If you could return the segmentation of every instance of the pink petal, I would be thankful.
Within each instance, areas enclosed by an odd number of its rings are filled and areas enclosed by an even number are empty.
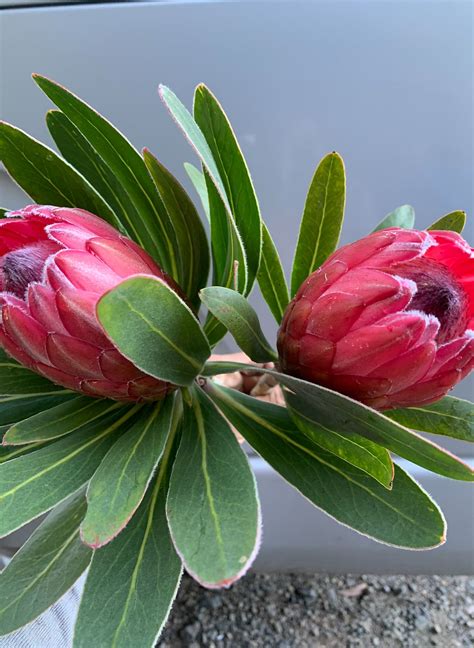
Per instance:
[[[92,396],[109,398],[115,400],[135,400],[129,395],[128,388],[128,384],[126,383],[119,384],[106,380],[84,380],[81,384],[81,391]]]
[[[361,315],[354,324],[351,330],[356,330],[362,327],[373,324],[390,315],[403,311],[409,304],[416,290],[416,286],[413,282],[396,277],[392,277],[398,281],[398,292],[393,295],[367,306],[363,311]]]
[[[150,268],[135,252],[122,243],[122,241],[116,238],[112,239],[100,238],[91,238],[87,244],[87,250],[102,261],[119,276],[125,278],[133,274],[140,274],[138,273],[150,274]]]
[[[26,367],[31,368],[35,366],[35,361],[9,337],[5,333],[0,324],[0,347],[10,356],[15,360]]]
[[[91,343],[101,348],[107,348],[111,347],[111,343],[105,335],[101,326],[96,317],[96,307],[98,296],[97,294],[72,288],[63,288],[56,293],[56,303],[59,315],[64,326],[71,335]]]
[[[99,217],[85,210],[77,208],[54,208],[54,218],[88,230],[97,236],[114,237],[119,236],[118,232],[115,228]]]
[[[299,337],[305,333],[308,325],[308,322],[313,306],[312,302],[304,298],[302,298],[295,302],[294,302],[288,312],[288,316],[286,316],[284,322],[282,323],[282,327],[290,331],[294,337]]]
[[[323,294],[330,286],[347,272],[348,268],[347,264],[337,259],[335,259],[324,264],[316,271],[309,276],[301,285],[296,295],[297,300],[303,297],[313,302]]]
[[[356,295],[344,293],[327,292],[313,304],[312,312],[306,328],[307,333],[336,342],[348,333],[354,323],[364,310],[364,304],[362,298]],[[290,328],[292,335],[294,330]]]
[[[302,366],[325,372],[330,369],[335,353],[336,345],[329,340],[320,338],[313,335],[304,335],[301,339],[298,361]]]
[[[47,332],[67,333],[59,316],[56,304],[56,297],[55,293],[50,287],[37,283],[29,284],[27,295],[27,300],[30,313],[32,317],[42,324]]]
[[[76,391],[80,391],[80,379],[77,377],[53,367],[41,364],[37,364],[36,370],[54,383]]]
[[[86,251],[86,243],[91,237],[91,232],[71,224],[61,222],[50,225],[46,228],[49,237],[61,245],[65,248]]]
[[[333,364],[333,371],[338,374],[346,373],[361,376],[366,376],[382,365],[393,360],[406,351],[416,343],[426,328],[428,318],[418,314],[399,313],[385,318],[377,324],[361,328],[350,332],[341,340],[337,343],[336,352]]]
[[[370,399],[378,398],[388,394],[392,387],[390,379],[350,375],[332,375],[328,381],[327,386],[334,390],[338,391],[351,397],[351,398],[365,402]]]
[[[414,348],[388,363],[379,367],[370,374],[370,377],[388,378],[392,383],[392,391],[400,391],[418,382],[424,378],[433,363],[436,353],[437,346],[433,341],[426,344]]]
[[[99,358],[100,367],[105,378],[114,382],[127,382],[139,378],[143,376],[142,372],[135,367],[132,363],[125,358],[115,349],[108,349],[110,350],[103,351]]]
[[[89,253],[73,250],[65,250],[56,254],[55,259],[55,263],[60,270],[72,285],[79,289],[100,294],[102,294],[116,286],[120,282],[121,277],[115,273],[104,263]]]
[[[461,373],[456,370],[452,370],[424,382],[420,382],[405,389],[390,395],[390,399],[391,407],[407,407],[416,406],[423,402],[424,403],[435,402],[450,391],[461,380]]]
[[[80,378],[96,378],[98,379],[103,377],[98,360],[101,350],[96,347],[82,340],[67,335],[57,334],[49,334],[47,341],[47,349],[51,364],[62,371],[72,374]]]
[[[160,381],[147,377],[129,382],[129,395],[135,399],[151,401],[160,400],[166,396],[169,391],[169,384],[165,382]]]
[[[335,252],[329,261],[337,260],[343,262],[350,270],[362,263],[369,265],[368,261],[373,257],[392,244],[397,239],[397,233],[390,230],[383,230],[375,233],[358,241],[344,246]],[[321,268],[325,268],[325,263]]]
[[[40,223],[31,222],[19,219],[0,219],[0,254],[4,254],[10,251],[39,240],[44,240],[47,238],[43,227]]]
[[[136,243],[132,240],[120,235],[120,241],[126,246],[130,249],[138,256],[139,256],[143,263],[145,263],[149,269],[151,273],[161,277],[163,275],[163,271],[161,269],[154,261],[147,252]]]
[[[5,305],[2,310],[2,324],[5,332],[19,348],[36,361],[49,364],[49,360],[46,347],[47,332],[43,326],[21,308]]]

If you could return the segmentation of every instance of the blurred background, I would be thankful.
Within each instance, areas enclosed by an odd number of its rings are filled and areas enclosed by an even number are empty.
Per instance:
[[[30,78],[32,72],[42,73],[67,86],[112,121],[139,148],[146,145],[172,170],[198,201],[184,171],[183,162],[197,160],[159,101],[157,87],[160,82],[170,86],[190,108],[194,87],[202,80],[213,90],[227,111],[250,167],[264,216],[289,273],[307,188],[319,159],[326,153],[336,149],[345,160],[349,180],[343,244],[366,234],[384,215],[405,202],[415,206],[418,228],[423,228],[448,211],[463,209],[470,216],[465,234],[472,244],[473,170],[473,5],[472,1],[401,0],[227,1],[72,3],[0,0],[0,108],[1,116],[44,142],[51,142],[42,116],[51,106]],[[449,544],[434,552],[415,554],[380,546],[339,526],[299,498],[257,458],[253,459],[264,507],[264,547],[257,564],[261,569],[291,568],[336,571],[473,573],[473,500],[466,486],[410,468],[448,513]],[[0,170],[0,205],[16,209],[29,201]],[[273,338],[276,326],[257,294],[253,297],[268,337]],[[466,381],[456,392],[460,397],[473,398],[473,382]],[[452,441],[451,448],[468,457],[468,448]],[[221,350],[233,350],[229,341]]]

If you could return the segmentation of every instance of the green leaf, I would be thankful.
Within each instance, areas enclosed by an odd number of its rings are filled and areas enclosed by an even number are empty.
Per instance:
[[[63,392],[46,392],[43,394],[24,394],[0,396],[0,426],[5,426],[7,431],[10,426],[31,416],[54,407],[63,403],[67,404],[74,395],[72,392],[65,391]]]
[[[469,466],[453,455],[435,444],[390,419],[385,415],[362,404],[344,395],[321,386],[273,370],[252,366],[254,373],[267,373],[294,393],[287,393],[286,397],[291,407],[303,411],[316,423],[336,430],[343,435],[359,434],[406,459],[436,473],[455,479],[474,481],[474,472]],[[248,369],[248,365],[240,363],[215,363],[206,363],[202,375],[211,375]]]
[[[288,413],[284,408],[260,401],[244,394],[211,384],[209,388],[212,397],[229,420],[263,458],[291,484],[316,506],[341,523],[376,540],[406,549],[419,549],[435,547],[444,543],[446,526],[441,512],[433,501],[399,466],[395,466],[395,476],[392,490],[387,490],[366,474],[316,445],[304,434],[297,430]]]
[[[49,110],[46,115],[46,125],[58,149],[62,155],[95,189],[110,207],[114,214],[111,223],[123,232],[130,235],[127,226],[129,217],[127,212],[134,209],[129,205],[130,200],[127,193],[110,168],[71,121],[60,110]]]
[[[235,272],[235,261],[238,261],[238,290],[245,295],[250,287],[247,280],[247,261],[245,251],[221,177],[210,147],[198,125],[187,109],[170,89],[160,84],[159,90],[160,96],[172,116],[201,160],[205,168],[205,178],[208,196],[211,227],[211,240],[214,269],[213,274],[213,284],[233,287]],[[212,329],[217,328],[219,332],[209,330],[209,325],[205,328],[212,345],[218,341],[223,333],[223,329],[211,318]]]
[[[358,434],[427,469],[453,479],[474,481],[474,471],[466,464],[450,453],[378,412],[350,399],[343,401],[340,395],[332,396],[337,392],[319,393],[303,387],[295,394],[288,392],[285,397],[290,406],[316,423],[338,431],[341,435],[350,437],[354,434]]]
[[[104,399],[98,400],[85,396],[78,396],[49,408],[43,407],[36,413],[12,425],[5,434],[3,440],[3,445],[13,445],[47,441],[60,437],[75,431],[87,423],[91,422],[123,406],[123,404]]]
[[[426,229],[431,230],[445,230],[454,231],[461,234],[465,226],[466,222],[466,213],[460,210],[456,210],[445,215],[436,221]]]
[[[167,618],[180,581],[182,570],[180,561],[172,545],[165,514],[166,491],[168,482],[169,456],[165,451],[158,476],[138,510],[122,533],[110,544],[94,552],[79,610],[74,637],[74,648],[129,648],[134,645],[143,648],[153,648]]]
[[[404,205],[397,208],[392,212],[391,212],[377,225],[373,231],[374,232],[392,227],[396,227],[406,229],[413,229],[415,222],[415,212],[412,206],[408,205]]]
[[[2,122],[0,126],[0,159],[11,176],[24,191],[36,202],[40,204],[47,204],[64,207],[80,207],[98,215],[113,223],[114,217],[112,210],[93,188],[75,169],[62,159],[51,149],[12,125]]]
[[[19,447],[7,446],[0,446],[0,465],[24,455],[28,454],[46,445],[46,442],[40,443],[41,442],[27,445],[17,446]],[[3,431],[0,427],[0,435]]]
[[[386,416],[409,428],[434,434],[442,435],[466,441],[474,442],[474,405],[469,401],[447,396],[433,404],[397,410],[391,410],[384,412]]]
[[[4,218],[5,216],[10,210],[6,208],[0,207],[0,218]]]
[[[210,147],[203,133],[193,117],[187,109],[173,92],[164,85],[159,85],[159,94],[162,100],[175,122],[182,131],[190,144],[206,168],[219,193],[228,214],[232,217],[232,211],[226,193],[225,187],[221,177]]]
[[[292,297],[306,278],[319,267],[336,248],[338,243],[344,217],[345,199],[345,172],[343,160],[337,153],[333,152],[325,156],[318,166],[311,182],[305,204],[293,265],[291,279],[291,291]]]
[[[270,309],[277,323],[280,324],[290,299],[287,284],[278,252],[268,229],[264,222],[263,224],[262,235],[262,255],[260,267],[257,277],[262,295]]]
[[[73,495],[53,510],[25,543],[0,575],[0,635],[7,634],[27,624],[52,605],[71,587],[88,566],[92,556],[91,550],[81,543],[78,530],[80,522],[86,510],[86,504],[83,489]]]
[[[190,163],[184,163],[184,167],[199,197],[202,204],[205,215],[208,221],[210,221],[210,216],[209,201],[205,179],[203,173]]]
[[[157,187],[175,230],[177,245],[176,254],[179,259],[182,271],[179,282],[185,293],[192,300],[198,304],[197,294],[200,288],[206,285],[209,272],[210,259],[207,238],[201,221],[194,205],[181,185],[175,177],[145,148],[143,154],[145,163]]]
[[[193,407],[186,410],[181,441],[173,468],[167,502],[167,515],[173,542],[188,572],[205,587],[216,587],[229,585],[245,573],[258,551],[260,532],[260,510],[255,481],[246,457],[228,424],[202,390],[194,390]]]
[[[279,358],[263,334],[257,314],[245,297],[233,290],[223,287],[214,286],[201,290],[200,294],[201,300],[213,315],[227,327],[242,350],[255,362],[264,362],[275,361]]]
[[[201,370],[206,359],[210,354],[209,344],[197,320],[190,309],[166,283],[158,278],[147,276],[127,278],[115,288],[104,295],[98,303],[97,310],[98,318],[112,341],[127,358],[146,373],[160,379],[179,385],[190,385]]]
[[[81,527],[81,535],[83,542],[96,549],[108,543],[124,529],[141,503],[165,448],[165,444],[170,433],[174,433],[178,420],[175,410],[175,396],[170,394],[161,408],[159,403],[143,408],[133,426],[111,447],[90,481],[87,492],[88,510]]]
[[[173,239],[174,233],[169,217],[141,156],[125,137],[110,123],[88,105],[66,89],[54,82],[39,75],[33,75],[33,79],[54,104],[65,114],[101,159],[103,163],[109,170],[108,179],[112,173],[116,179],[112,189],[123,202],[123,214],[126,218],[125,228],[132,236],[168,273],[177,278],[178,270],[174,262],[173,250],[175,246]],[[129,198],[125,204],[125,193]],[[121,184],[122,190],[117,189]]]
[[[195,90],[194,103],[194,118],[205,138],[216,163],[234,220],[241,237],[245,251],[248,271],[248,279],[246,294],[250,292],[259,269],[262,244],[262,226],[258,202],[247,165],[230,123],[220,104],[215,97],[204,84],[199,84]],[[218,182],[215,187],[220,188]]]
[[[205,178],[209,200],[211,227],[211,242],[213,262],[213,284],[235,289],[241,293],[246,295],[247,277],[247,268],[245,254],[239,234],[232,219],[228,216],[216,188],[205,171]],[[213,346],[225,335],[226,329],[213,315],[209,314],[204,326],[205,331],[211,345]]]
[[[5,536],[51,508],[83,485],[92,475],[117,435],[112,433],[122,426],[134,413],[137,408],[131,408],[124,415],[118,411],[101,420],[85,425],[74,433],[56,442],[0,465],[0,505],[2,513],[0,520],[0,537]]]
[[[341,434],[337,428],[326,427],[313,421],[302,412],[288,407],[288,411],[295,424],[302,431],[317,445],[337,456],[341,459],[363,471],[387,488],[392,488],[392,484],[394,472],[393,464],[388,451],[375,443],[357,434]]]
[[[31,371],[11,358],[0,348],[0,393],[7,395],[23,395],[27,394],[36,395],[42,395],[47,393],[59,391],[64,394],[67,390],[60,386],[56,385],[45,378]]]

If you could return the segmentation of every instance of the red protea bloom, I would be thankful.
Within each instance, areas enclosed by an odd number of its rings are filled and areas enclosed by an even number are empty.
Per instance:
[[[150,274],[163,279],[176,288],[173,283],[144,250],[97,216],[80,209],[32,205],[8,214],[9,218],[0,220],[0,344],[13,358],[56,383],[92,396],[134,401],[162,399],[173,387],[142,372],[120,354],[105,334],[96,316],[96,304],[103,294],[131,275]]]
[[[446,231],[421,231],[392,228],[377,232],[337,251],[303,283],[287,310],[279,332],[278,345],[282,371],[341,392],[378,409],[412,406],[434,402],[443,396],[471,371],[474,361],[474,257],[472,249],[459,234]]]

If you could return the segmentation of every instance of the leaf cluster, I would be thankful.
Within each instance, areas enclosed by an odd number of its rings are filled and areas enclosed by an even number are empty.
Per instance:
[[[446,526],[442,512],[425,491],[395,462],[398,456],[451,479],[474,481],[472,469],[419,431],[474,442],[474,420],[472,404],[449,396],[431,406],[380,413],[333,391],[261,366],[279,360],[247,298],[256,282],[277,324],[301,282],[337,248],[344,216],[346,183],[343,159],[332,151],[320,162],[310,183],[288,286],[275,244],[262,218],[249,171],[233,129],[219,102],[203,84],[196,88],[192,114],[168,87],[160,87],[160,97],[197,155],[200,167],[185,165],[210,227],[210,246],[197,208],[181,184],[148,149],[138,152],[112,124],[68,90],[47,78],[35,75],[35,81],[57,107],[46,115],[47,126],[61,155],[10,124],[0,124],[0,158],[8,172],[36,203],[85,208],[99,215],[146,249],[183,289],[183,298],[157,277],[140,275],[128,278],[101,298],[96,312],[106,332],[124,356],[147,374],[178,386],[163,402],[127,404],[81,396],[57,386],[0,353],[0,537],[48,512],[47,516],[0,576],[0,632],[4,635],[33,620],[67,591],[85,569],[89,569],[75,630],[74,646],[132,646],[153,646],[168,615],[184,569],[206,587],[228,586],[248,570],[260,546],[261,516],[256,483],[247,456],[236,439],[235,430],[287,481],[317,507],[341,523],[373,539],[405,549],[430,549],[445,542]],[[283,388],[287,407],[272,405],[218,385],[213,375],[248,370],[248,365],[210,361],[211,350],[228,331],[256,366],[254,372],[270,375]],[[414,209],[404,205],[388,215],[377,227],[414,227]],[[465,213],[454,211],[433,224],[432,228],[462,231]]]

